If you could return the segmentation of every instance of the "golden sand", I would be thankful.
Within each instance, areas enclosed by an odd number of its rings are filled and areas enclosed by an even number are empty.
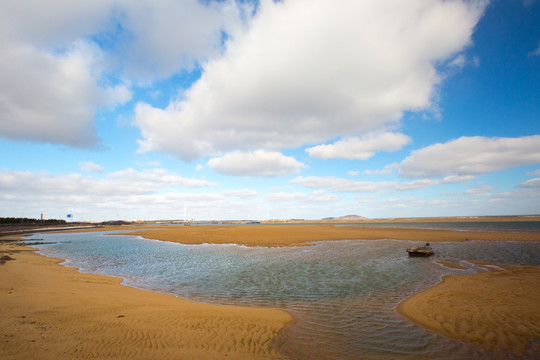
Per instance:
[[[212,226],[167,226],[159,228],[151,227],[146,230],[142,229],[128,234],[138,235],[145,238],[190,244],[212,243],[214,244],[233,243],[251,246],[290,246],[307,245],[311,242],[320,241],[357,239],[370,240],[381,239],[414,240],[425,242],[448,241],[486,240],[495,241],[540,241],[540,233],[520,233],[486,232],[415,229],[391,228],[371,228],[350,226],[320,225],[272,225],[228,226],[214,225]]]
[[[529,356],[540,353],[540,267],[530,266],[506,266],[500,270],[492,269],[488,272],[464,276],[448,276],[439,284],[402,302],[398,307],[398,311],[418,324],[452,338],[473,342],[493,350],[504,349]]]
[[[58,265],[59,260],[40,256],[30,249],[13,245],[1,244],[0,254],[15,258],[0,266],[0,359],[234,359],[277,359],[281,356],[269,347],[273,338],[291,319],[291,315],[279,310],[224,306],[194,303],[163,294],[140,290],[120,285],[120,279],[77,272],[75,268],[68,268]]]

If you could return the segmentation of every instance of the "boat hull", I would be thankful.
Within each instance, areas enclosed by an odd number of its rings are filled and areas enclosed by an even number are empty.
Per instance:
[[[410,257],[427,257],[432,255],[433,253],[433,251],[408,251],[409,258]]]
[[[432,255],[433,253],[433,249],[430,247],[419,247],[417,248],[413,248],[407,249],[407,253],[409,254],[409,257],[427,257]]]

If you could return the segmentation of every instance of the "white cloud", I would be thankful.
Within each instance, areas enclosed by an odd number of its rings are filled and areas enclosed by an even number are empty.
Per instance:
[[[94,124],[94,113],[99,107],[112,106],[127,101],[132,94],[125,85],[100,87],[96,84],[101,76],[92,69],[102,52],[96,47],[88,43],[78,42],[66,52],[58,54],[47,52],[26,44],[2,43],[0,38],[0,44],[5,45],[0,55],[0,137],[12,140],[28,140],[64,144],[80,147],[96,145],[98,139]]]
[[[488,185],[485,185],[469,189],[465,191],[466,196],[467,195],[479,197],[484,197],[491,196],[491,192],[495,189],[493,186]]]
[[[331,2],[320,0],[298,0],[282,2],[263,1],[248,30],[234,35],[222,58],[209,60],[204,66],[201,78],[178,100],[174,100],[163,110],[141,102],[135,108],[135,123],[141,130],[142,138],[139,142],[139,151],[163,151],[188,160],[223,151],[264,149],[271,150],[319,143],[342,136],[354,137],[394,124],[400,120],[402,112],[428,109],[441,78],[435,67],[437,63],[453,56],[469,44],[472,31],[484,9],[485,1],[385,1],[350,1]]]
[[[399,174],[407,178],[422,177],[437,177],[451,175],[471,175],[487,173],[507,168],[523,165],[532,164],[540,162],[540,135],[515,138],[464,137],[445,143],[439,143],[412,152],[410,156],[401,162]]]
[[[476,177],[469,175],[464,176],[460,176],[452,175],[453,176],[448,176],[444,178],[436,180],[432,179],[420,179],[399,184],[399,185],[394,188],[401,191],[413,190],[435,186],[441,185],[448,184],[460,183],[470,181]]]
[[[185,178],[166,169],[155,169],[139,171],[131,168],[111,173],[107,176],[111,179],[117,179],[134,184],[138,184],[142,187],[154,188],[158,187],[199,187],[218,186],[219,184],[205,180],[190,178]]]
[[[140,80],[169,76],[181,69],[191,68],[200,60],[220,53],[222,32],[233,33],[242,26],[243,18],[253,7],[248,4],[239,4],[232,0],[203,2],[195,0],[143,0],[134,2],[129,0],[99,0],[77,4],[68,0],[52,0],[47,3],[23,0],[15,3],[2,3],[0,15],[1,32],[7,37],[18,42],[29,44],[38,44],[46,48],[57,49],[80,40],[92,38],[96,43],[102,44],[107,51],[104,65],[116,67],[123,72],[123,76]]]
[[[361,137],[353,137],[347,138],[337,141],[332,144],[320,145],[306,149],[306,152],[312,157],[320,159],[332,159],[341,158],[345,159],[366,160],[374,156],[376,151],[394,151],[398,150],[410,142],[411,138],[403,134],[387,132],[383,133],[373,133],[367,134]]]
[[[300,193],[296,192],[290,193],[280,192],[272,193],[267,196],[267,200],[273,203],[298,202],[301,203],[329,203],[338,201],[340,199],[335,195],[328,194],[321,190],[310,193]]]
[[[347,174],[350,176],[356,176],[360,174],[360,172],[355,170],[351,170],[350,172],[349,170]]]
[[[334,177],[330,176],[326,177],[315,177],[317,176],[305,177],[300,176],[290,181],[290,183],[304,186],[308,188],[313,188],[320,189],[324,188],[334,192],[376,192],[397,186],[398,182],[393,181],[381,182],[377,182],[357,181]]]
[[[81,147],[94,146],[99,143],[94,117],[97,110],[126,102],[132,98],[131,82],[151,82],[157,77],[169,76],[180,70],[193,67],[198,61],[221,52],[222,31],[235,32],[242,22],[243,11],[250,5],[238,5],[232,0],[205,4],[196,0],[145,0],[136,2],[125,0],[99,0],[81,3],[64,0],[41,2],[23,0],[15,2],[2,2],[0,6],[0,123],[0,138],[16,141],[25,140]]]
[[[252,8],[247,4],[241,5],[232,0],[203,2],[195,0],[144,0],[142,1],[121,1],[122,5],[113,15],[112,19],[120,24],[122,28],[121,32],[117,34],[120,45],[113,49],[110,61],[116,61],[123,69],[124,75],[139,80],[151,80],[155,78],[167,77],[183,69],[192,69],[202,60],[212,56],[216,56],[221,52],[222,32],[233,34],[242,26],[242,17]]]
[[[397,163],[391,163],[393,164],[386,165],[383,169],[377,170],[365,170],[363,173],[366,175],[388,175],[392,173],[395,169],[399,168],[399,164]]]
[[[143,171],[129,169],[107,174],[102,178],[77,174],[53,175],[49,173],[25,172],[2,169],[0,173],[0,212],[4,214],[13,214],[24,205],[27,215],[38,210],[49,209],[45,212],[47,217],[65,218],[64,211],[71,209],[76,212],[79,221],[84,208],[85,219],[98,220],[120,218],[130,219],[151,218],[181,218],[183,214],[183,203],[189,202],[192,214],[198,209],[226,209],[229,204],[223,194],[181,193],[187,189],[217,186],[218,184],[199,179],[185,178],[175,173],[162,169]]]
[[[257,191],[249,189],[240,189],[238,190],[231,190],[223,191],[222,193],[223,195],[236,197],[243,198],[250,198],[258,196]]]
[[[540,188],[540,178],[533,178],[521,183],[521,184],[517,185],[520,187],[533,188]]]
[[[153,193],[168,188],[185,188],[218,186],[218,184],[199,179],[185,178],[164,169],[145,170],[141,172],[132,169],[128,169],[108,174],[105,178],[99,178],[77,174],[70,174],[57,176],[47,173],[20,172],[5,169],[0,171],[0,192],[6,192],[20,195],[26,192],[30,194],[44,194],[48,196],[73,196],[77,195],[86,196],[109,196]]]
[[[315,188],[320,189],[324,188],[336,192],[353,192],[370,193],[385,190],[409,191],[424,188],[441,185],[459,183],[469,181],[475,178],[474,176],[448,176],[442,179],[435,180],[433,179],[422,179],[401,183],[397,181],[384,181],[380,182],[362,181],[357,181],[329,176],[325,177],[315,177],[317,176],[305,177],[300,176],[290,181],[290,183],[304,186],[308,188]]]
[[[534,50],[529,53],[529,56],[540,56],[540,43],[539,41],[538,47]]]
[[[80,162],[79,164],[82,172],[88,172],[92,173],[93,172],[102,173],[104,172],[104,168],[102,166],[89,161],[85,161],[87,162]]]
[[[229,175],[251,176],[255,177],[264,176],[280,176],[299,172],[299,171],[306,166],[292,157],[284,155],[278,152],[271,152],[260,150],[250,152],[242,152],[238,151],[227,153],[221,157],[213,158],[208,161],[207,166],[217,172]]]
[[[449,66],[452,67],[456,68],[461,69],[465,66],[466,62],[467,62],[465,57],[463,54],[459,54],[459,55],[449,62]]]

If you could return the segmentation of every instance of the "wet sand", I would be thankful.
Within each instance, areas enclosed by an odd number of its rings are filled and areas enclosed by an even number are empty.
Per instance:
[[[121,286],[120,279],[104,276],[80,273],[75,269],[57,265],[61,260],[44,257],[27,248],[10,244],[0,244],[0,256],[10,256],[0,268],[0,358],[5,359],[224,359],[280,359],[279,354],[270,347],[273,338],[291,319],[290,315],[280,310],[200,304],[179,299],[172,296]]]
[[[138,226],[139,230],[128,234],[141,236],[145,238],[190,244],[199,244],[206,243],[221,244],[232,243],[250,246],[294,246],[309,245],[310,242],[320,241],[362,239],[367,240],[385,239],[408,240],[416,240],[420,242],[455,241],[483,240],[496,241],[540,241],[540,233],[516,233],[460,231],[420,229],[388,228],[373,228],[349,226],[321,225],[272,225],[228,226],[215,225],[211,226],[167,226],[159,228],[148,227],[149,231]]]
[[[448,276],[439,284],[402,302],[397,308],[399,312],[418,324],[452,338],[476,343],[482,346],[495,351],[503,349],[532,358],[540,354],[540,267],[530,266],[496,266],[484,265],[490,271],[466,276]]]

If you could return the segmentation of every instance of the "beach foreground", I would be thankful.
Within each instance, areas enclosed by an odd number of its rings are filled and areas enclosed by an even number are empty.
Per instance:
[[[452,338],[476,343],[492,350],[506,350],[529,357],[540,354],[540,267],[530,266],[494,266],[486,265],[487,272],[464,276],[448,276],[439,284],[402,302],[398,307],[398,311],[418,324]]]
[[[80,273],[76,269],[59,266],[59,260],[41,256],[28,248],[3,243],[0,247],[1,255],[13,258],[0,266],[0,358],[5,359],[221,359],[280,359],[279,354],[270,348],[271,341],[282,328],[292,319],[290,315],[281,310],[223,306],[194,303],[163,294],[140,290],[120,285],[120,279],[104,276]]]

